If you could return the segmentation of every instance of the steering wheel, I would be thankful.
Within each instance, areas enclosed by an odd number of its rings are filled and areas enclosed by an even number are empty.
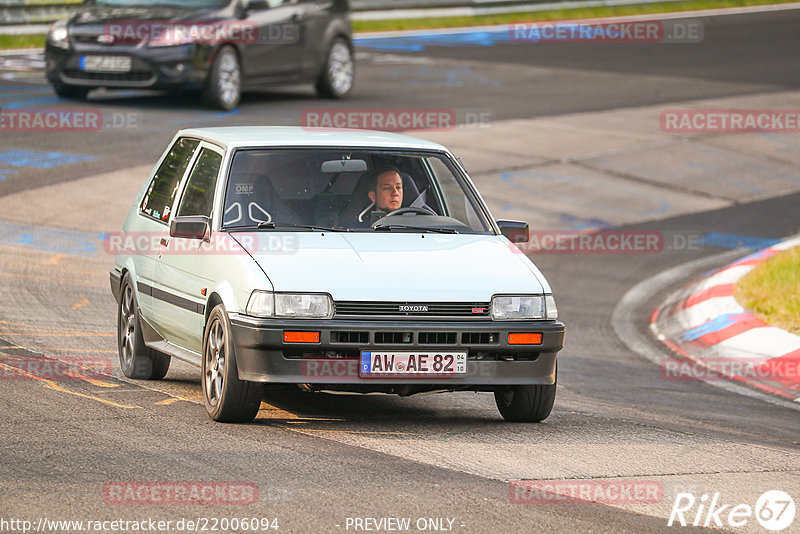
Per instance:
[[[390,216],[411,214],[410,213],[421,215],[437,215],[432,209],[425,207],[404,207],[393,211],[388,214]]]

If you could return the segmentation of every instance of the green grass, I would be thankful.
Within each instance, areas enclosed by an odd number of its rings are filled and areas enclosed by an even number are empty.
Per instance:
[[[554,20],[665,13],[671,12],[730,7],[737,7],[788,3],[792,0],[687,0],[683,1],[623,6],[614,6],[590,8],[580,8],[487,15],[434,18],[367,21],[353,21],[354,32],[362,32],[442,28],[506,24],[523,21]]]
[[[44,48],[45,42],[45,35],[41,34],[19,35],[10,35],[0,34],[0,49],[11,49],[34,48]]]
[[[783,328],[796,334],[800,334],[800,247],[795,247],[779,254],[760,264],[737,282],[735,289],[735,297],[741,305],[769,324]]]

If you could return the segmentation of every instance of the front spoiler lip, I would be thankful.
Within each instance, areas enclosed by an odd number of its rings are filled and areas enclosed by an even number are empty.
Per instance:
[[[279,383],[338,384],[367,385],[434,384],[457,389],[471,386],[492,385],[555,384],[555,365],[557,354],[563,347],[565,325],[557,321],[504,322],[494,321],[410,321],[328,320],[313,321],[258,319],[230,313],[239,376],[242,380]],[[475,352],[488,351],[508,353],[537,352],[539,356],[534,360],[467,360],[467,375],[451,377],[362,378],[359,374],[359,359],[286,358],[282,352],[287,349],[311,352],[336,351],[462,351]],[[461,343],[461,332],[498,332],[501,339],[507,339],[507,332],[541,331],[544,339],[541,345],[510,346],[504,342],[470,345]],[[445,345],[421,345],[416,342],[418,333],[445,330],[456,333],[457,344]],[[400,330],[413,332],[415,343],[374,345],[374,332]],[[369,342],[364,344],[332,342],[330,333],[335,330],[361,330],[370,332]],[[283,343],[283,329],[297,331],[320,331],[320,343]]]

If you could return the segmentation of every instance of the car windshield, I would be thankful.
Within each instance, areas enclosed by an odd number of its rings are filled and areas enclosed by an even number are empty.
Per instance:
[[[226,6],[230,0],[169,0],[165,2],[161,0],[95,0],[95,4],[99,5],[116,6],[171,6],[200,9],[205,8],[220,8]]]
[[[223,220],[223,228],[230,229],[259,227],[263,229],[280,230],[290,228],[311,231],[321,229],[372,232],[424,232],[484,234],[493,233],[492,227],[474,192],[450,159],[441,153],[374,150],[318,149],[256,149],[238,150],[234,155],[226,187]]]

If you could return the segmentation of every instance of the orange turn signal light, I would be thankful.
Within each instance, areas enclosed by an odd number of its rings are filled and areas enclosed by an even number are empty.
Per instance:
[[[289,343],[320,343],[320,332],[304,332],[284,331],[283,338],[284,342]]]
[[[538,345],[542,343],[542,333],[510,333],[508,336],[508,345]]]

